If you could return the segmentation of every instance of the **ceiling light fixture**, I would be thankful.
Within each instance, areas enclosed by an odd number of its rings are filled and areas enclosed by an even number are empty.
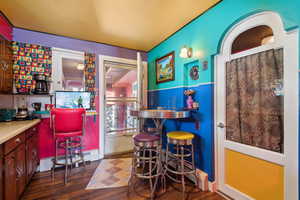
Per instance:
[[[78,64],[77,67],[78,70],[83,70],[84,68],[84,64]]]

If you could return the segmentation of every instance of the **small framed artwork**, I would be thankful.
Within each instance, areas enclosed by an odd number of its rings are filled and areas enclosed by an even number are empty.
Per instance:
[[[197,65],[195,65],[191,67],[190,72],[190,78],[193,80],[198,80],[199,78],[199,66]]]
[[[160,58],[156,59],[156,82],[157,84],[160,83],[171,81],[175,79],[174,55],[174,51]]]

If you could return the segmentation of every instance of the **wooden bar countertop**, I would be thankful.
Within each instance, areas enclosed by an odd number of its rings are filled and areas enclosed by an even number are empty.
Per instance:
[[[40,122],[40,119],[36,119],[32,120],[17,121],[5,122],[0,122],[0,144],[1,144],[7,141],[17,135],[23,132],[32,127]]]

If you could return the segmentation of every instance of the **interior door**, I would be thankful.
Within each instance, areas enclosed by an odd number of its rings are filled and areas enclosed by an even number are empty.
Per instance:
[[[257,48],[233,55],[228,61],[223,60],[219,63],[217,71],[217,112],[216,117],[217,121],[218,153],[218,174],[219,188],[222,192],[235,199],[280,200],[285,199],[285,153],[286,143],[284,143],[285,138],[286,114],[287,114],[284,103],[285,95],[283,92],[284,82],[284,75],[283,49],[268,49],[264,47]],[[268,57],[276,56],[271,61]]]
[[[132,117],[130,114],[130,110],[136,109],[139,104],[139,95],[138,95],[140,87],[138,83],[140,81],[138,77],[138,69],[136,64],[121,63],[115,62],[106,62],[105,65],[105,134],[105,155],[112,154],[121,153],[131,151],[133,147],[132,140],[132,135],[138,131],[138,124],[137,119]]]
[[[137,64],[138,78],[137,76],[138,82],[138,88],[137,109],[143,109],[147,108],[147,102],[148,95],[147,97],[148,92],[147,88],[148,84],[148,74],[147,63],[142,61],[142,57],[140,52],[138,52],[137,55]],[[138,127],[138,132],[140,132],[144,124],[144,119],[138,118],[135,119],[138,120],[138,124],[137,129]]]

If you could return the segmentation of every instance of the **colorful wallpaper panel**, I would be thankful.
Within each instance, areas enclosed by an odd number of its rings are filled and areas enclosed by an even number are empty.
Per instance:
[[[14,66],[13,64],[14,76],[16,87],[18,93],[30,93],[35,87],[35,82],[33,79],[33,74],[42,74],[48,77],[51,77],[52,56],[52,52],[50,47],[46,47],[38,45],[29,44],[18,42],[12,42],[13,54]]]
[[[85,73],[84,71],[85,77],[85,91],[87,91],[91,92],[91,109],[94,110],[96,109],[95,99],[96,91],[96,67],[95,63],[96,59],[96,55],[94,54],[89,53],[85,53],[85,59],[84,63],[85,67]]]

